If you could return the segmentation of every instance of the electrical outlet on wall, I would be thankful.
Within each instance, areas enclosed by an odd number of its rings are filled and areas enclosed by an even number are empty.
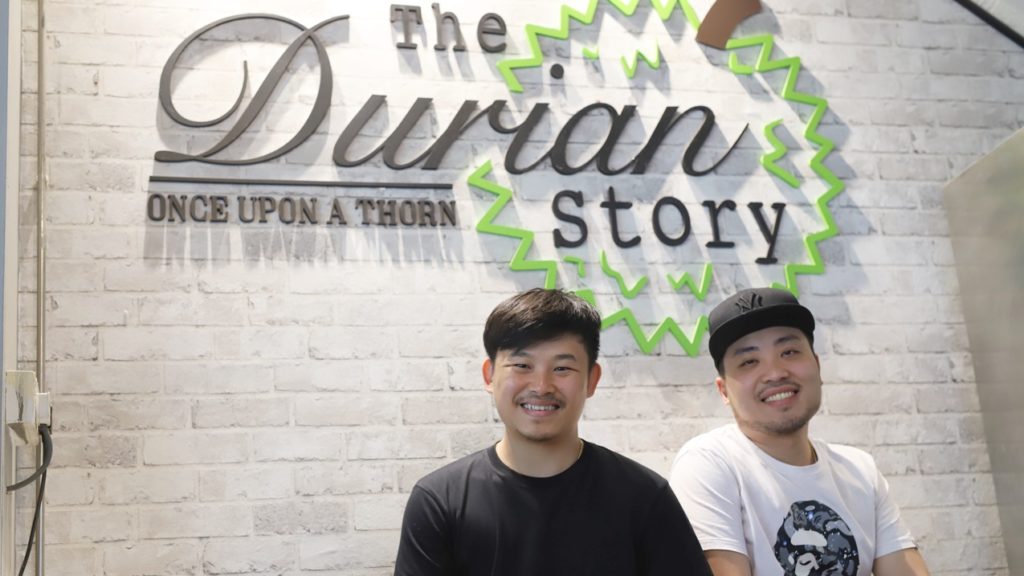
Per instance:
[[[49,425],[51,417],[50,393],[40,393],[35,373],[30,371],[7,371],[4,376],[5,386],[6,423],[10,433],[12,443],[16,446],[31,446],[38,445],[40,441],[39,428],[41,424]]]

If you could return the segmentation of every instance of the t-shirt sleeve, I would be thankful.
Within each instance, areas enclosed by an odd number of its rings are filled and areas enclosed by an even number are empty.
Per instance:
[[[904,549],[915,547],[916,545],[909,531],[902,522],[899,509],[892,497],[887,482],[881,473],[875,468],[874,473],[876,477],[875,484],[876,538],[876,558]]]
[[[411,493],[405,509],[394,576],[449,576],[455,573],[450,536],[443,507],[435,495],[416,485]]]
[[[667,485],[665,486],[651,507],[640,544],[641,554],[641,576],[713,576],[690,523],[675,497]]]
[[[729,468],[722,460],[703,450],[684,448],[675,459],[670,476],[670,485],[691,523],[703,550],[727,550],[747,555],[742,516],[742,504],[739,484]]]

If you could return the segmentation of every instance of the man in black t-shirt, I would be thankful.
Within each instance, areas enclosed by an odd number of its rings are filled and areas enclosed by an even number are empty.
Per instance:
[[[666,480],[634,461],[578,437],[578,423],[586,400],[594,393],[602,371],[597,361],[601,318],[595,309],[577,296],[562,291],[535,289],[515,296],[498,305],[485,323],[484,344],[487,354],[482,369],[485,388],[492,396],[506,432],[498,444],[452,463],[424,477],[414,487],[406,507],[395,571],[395,576],[710,576],[700,545]]]

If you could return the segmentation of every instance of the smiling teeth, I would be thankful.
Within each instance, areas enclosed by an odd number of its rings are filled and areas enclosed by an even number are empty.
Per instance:
[[[786,392],[782,392],[774,394],[768,397],[763,400],[765,402],[771,402],[780,400],[791,397],[796,393],[792,391],[788,391]]]
[[[533,411],[554,411],[557,407],[553,405],[538,405],[525,403],[521,405],[526,409]]]

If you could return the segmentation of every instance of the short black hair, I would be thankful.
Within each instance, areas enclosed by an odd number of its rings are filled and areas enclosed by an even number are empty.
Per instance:
[[[561,290],[536,288],[518,294],[500,303],[491,313],[486,322],[483,336],[484,346],[489,358],[493,363],[499,350],[519,350],[539,342],[544,342],[569,334],[579,336],[587,353],[589,366],[593,366],[597,360],[599,350],[601,321],[600,315],[594,307],[578,295]]]

